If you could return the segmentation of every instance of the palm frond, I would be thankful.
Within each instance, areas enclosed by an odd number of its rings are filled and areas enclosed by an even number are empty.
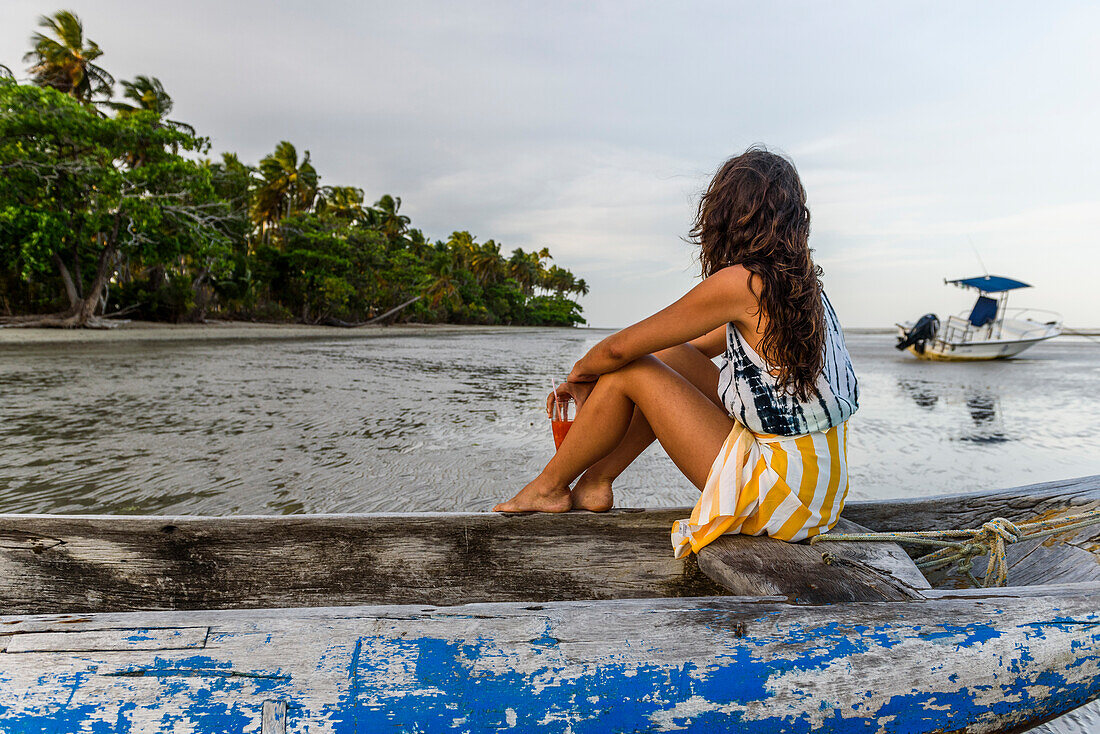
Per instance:
[[[51,16],[42,16],[39,20],[39,27],[53,35],[37,32],[31,36],[31,50],[24,57],[24,61],[30,64],[29,70],[35,85],[57,89],[85,103],[93,103],[96,97],[110,97],[113,90],[114,78],[104,69],[92,63],[104,53],[94,41],[84,39],[82,23],[72,11],[62,10]]]

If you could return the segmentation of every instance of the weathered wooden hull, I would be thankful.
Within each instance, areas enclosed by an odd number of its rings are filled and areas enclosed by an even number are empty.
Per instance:
[[[514,517],[475,515],[290,517],[257,519],[0,516],[0,708],[0,732],[107,731],[398,732],[532,730],[583,732],[654,731],[994,732],[1032,725],[1100,697],[1100,575],[1095,528],[1010,548],[1010,588],[991,590],[922,590],[923,599],[805,606],[793,598],[723,596],[691,560],[671,561],[667,533],[674,510]],[[877,530],[965,527],[995,515],[1024,520],[1082,511],[1100,505],[1100,476],[977,495],[853,504],[844,515]]]
[[[232,609],[426,603],[440,605],[498,601],[554,601],[723,595],[728,593],[700,572],[695,557],[672,559],[669,530],[674,520],[689,516],[690,508],[585,513],[512,515],[457,513],[234,517],[175,517],[0,515],[0,614],[196,609]],[[878,531],[975,526],[994,516],[1025,520],[1100,507],[1100,475],[968,495],[847,503],[843,517]],[[1100,531],[1078,532],[1072,541],[1080,559],[1051,570],[1050,549],[1039,540],[1010,547],[1010,580],[1016,585],[1100,580]]]
[[[806,607],[759,599],[713,598],[477,605],[437,608],[423,606],[108,614],[8,619],[0,680],[0,731],[341,732],[528,731],[575,732],[692,731],[725,732],[996,732],[1059,714],[1100,695],[1100,587],[1082,584],[1039,596],[951,591],[921,602]]]

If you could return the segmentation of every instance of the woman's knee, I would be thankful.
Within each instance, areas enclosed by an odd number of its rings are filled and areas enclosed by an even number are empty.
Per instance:
[[[683,371],[683,368],[690,366],[693,359],[699,356],[698,351],[688,344],[680,344],[656,352],[652,355],[665,364],[678,371]]]
[[[618,369],[600,376],[599,381],[606,380],[613,385],[622,387],[653,375],[657,372],[671,369],[657,357],[653,355],[645,355]]]
[[[719,370],[713,361],[692,345],[688,344],[680,344],[655,353],[656,357],[690,382],[713,402],[721,406],[721,400],[717,394],[717,389]]]

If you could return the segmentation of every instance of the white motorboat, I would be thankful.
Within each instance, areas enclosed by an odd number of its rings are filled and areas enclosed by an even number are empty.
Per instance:
[[[908,350],[920,359],[962,361],[1002,359],[1015,356],[1037,343],[1061,335],[1062,319],[1057,313],[1040,309],[1007,309],[1009,291],[1032,286],[1017,280],[1000,276],[986,275],[944,282],[976,290],[980,294],[971,310],[950,316],[942,323],[935,314],[927,314],[914,322],[899,323],[898,350]]]

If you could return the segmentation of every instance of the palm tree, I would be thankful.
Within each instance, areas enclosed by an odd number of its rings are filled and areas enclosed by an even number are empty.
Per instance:
[[[96,97],[110,98],[115,79],[107,72],[92,62],[104,53],[95,42],[84,38],[82,23],[73,12],[64,10],[39,18],[39,26],[52,34],[36,33],[31,37],[32,50],[25,55],[24,61],[31,64],[29,70],[35,85],[57,89],[86,104],[94,103]]]
[[[550,276],[550,271],[548,270],[544,261],[552,259],[547,248],[544,247],[537,252],[531,252],[528,256],[532,264],[535,276],[533,284],[546,290],[550,290],[548,283]]]
[[[446,301],[453,307],[457,307],[461,302],[459,295],[453,262],[446,253],[439,253],[429,268],[431,280],[424,293],[433,309],[438,307],[442,302]]]
[[[447,245],[454,256],[455,260],[463,267],[470,268],[474,257],[478,247],[473,236],[467,231],[454,231],[448,240]]]
[[[153,112],[164,125],[186,132],[189,136],[195,134],[194,128],[187,123],[166,119],[167,115],[173,107],[173,102],[158,78],[139,75],[132,81],[122,81],[123,97],[132,101],[133,103],[111,101],[106,103],[121,118],[144,112]],[[132,169],[138,167],[146,163],[148,150],[144,147],[140,147],[128,156],[128,162]],[[177,148],[173,146],[173,153]]]
[[[310,154],[307,150],[299,163],[296,148],[287,141],[281,141],[274,152],[261,160],[259,166],[259,180],[255,189],[252,210],[252,219],[259,226],[264,237],[284,218],[296,212],[309,211],[317,199],[319,178],[315,169],[310,162]]]
[[[355,221],[364,221],[368,219],[367,211],[363,208],[364,194],[362,189],[349,186],[321,187],[318,195],[316,209],[318,213],[330,215],[340,219]]]
[[[509,274],[521,287],[527,296],[532,295],[534,286],[538,280],[538,260],[537,253],[527,253],[520,248],[514,249],[508,263]]]
[[[411,221],[409,217],[399,214],[401,203],[401,197],[393,197],[387,194],[382,197],[373,207],[379,212],[379,227],[388,239],[394,240],[405,233]]]
[[[111,102],[107,103],[110,108],[114,110],[119,117],[124,117],[138,112],[147,111],[153,112],[167,124],[193,135],[195,132],[193,127],[183,122],[166,119],[174,104],[172,98],[165,90],[159,79],[139,74],[133,81],[122,81],[123,93],[123,98],[131,100],[133,104],[125,102]]]
[[[579,278],[576,282],[573,292],[579,295],[584,296],[589,294],[590,289],[584,278]]]
[[[123,93],[123,98],[134,101],[134,105],[123,102],[112,102],[108,105],[122,116],[140,111],[153,111],[160,117],[167,115],[173,107],[173,102],[158,78],[139,75],[132,81],[122,81]]]
[[[471,259],[471,270],[482,284],[496,282],[504,273],[504,261],[500,252],[500,245],[493,240],[489,240],[481,246],[477,247]]]
[[[558,296],[562,296],[566,292],[572,292],[576,286],[576,282],[575,278],[571,272],[554,264],[545,274],[542,281],[542,286],[547,290],[553,290]]]
[[[427,252],[431,249],[431,243],[425,236],[421,230],[415,228],[408,230],[408,250],[418,257],[423,258]],[[373,212],[377,210],[369,209]]]
[[[551,275],[544,262],[553,259],[547,247],[544,247],[539,250],[530,252],[526,254],[529,264],[529,268],[531,272],[530,279],[530,284],[528,295],[532,295],[534,287],[538,287],[547,290],[552,290],[548,283]]]

